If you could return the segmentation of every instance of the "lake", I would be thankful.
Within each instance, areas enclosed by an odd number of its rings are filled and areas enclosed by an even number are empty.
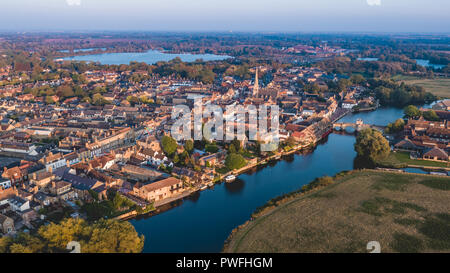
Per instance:
[[[75,49],[72,51],[76,53],[79,52],[87,52],[97,50],[105,50],[108,48],[84,48],[82,49]],[[59,52],[68,53],[71,51],[69,50],[65,49],[67,50],[59,50]]]
[[[431,64],[429,60],[419,59],[415,59],[415,61],[416,61],[418,65],[420,65],[424,67],[432,67],[434,69],[441,69],[445,67],[445,65]]]
[[[76,56],[62,58],[65,60],[96,62],[108,65],[113,65],[128,64],[132,61],[140,62],[144,62],[148,64],[154,64],[160,61],[169,61],[174,59],[178,57],[184,62],[193,62],[201,58],[204,61],[215,61],[227,59],[232,57],[224,55],[204,54],[188,54],[190,53],[180,54],[166,53],[156,50],[150,50],[146,52],[116,53],[107,53]]]
[[[235,182],[215,185],[213,189],[205,190],[177,203],[173,208],[154,216],[134,219],[130,220],[138,232],[145,235],[145,241],[144,252],[220,252],[225,241],[233,229],[247,221],[255,210],[273,198],[296,190],[318,177],[326,175],[333,176],[341,171],[353,169],[356,155],[354,149],[355,137],[349,135],[331,134],[317,146],[314,152],[293,154],[273,164],[262,167],[255,171],[240,175]],[[385,125],[403,116],[403,110],[395,108],[381,108],[376,111],[353,114],[345,117],[341,120],[349,122],[361,118],[367,123],[379,125]]]
[[[357,60],[362,61],[377,61],[380,59],[378,58],[373,58],[368,57],[364,58],[357,58]]]

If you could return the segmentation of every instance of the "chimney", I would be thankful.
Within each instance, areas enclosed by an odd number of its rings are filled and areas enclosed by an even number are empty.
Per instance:
[[[49,174],[50,173],[53,173],[52,167],[51,165],[48,169]]]
[[[34,181],[35,180],[37,179],[37,175],[36,172],[34,172],[32,178],[33,176]]]
[[[66,166],[69,167],[70,167],[70,161],[68,160],[66,160]]]

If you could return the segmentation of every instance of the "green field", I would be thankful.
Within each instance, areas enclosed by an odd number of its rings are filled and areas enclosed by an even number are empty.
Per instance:
[[[396,81],[401,81],[411,85],[416,85],[424,87],[426,91],[430,92],[435,95],[444,98],[450,98],[450,79],[448,78],[425,79],[412,76],[398,75],[392,78]]]
[[[441,168],[445,168],[450,167],[450,163],[440,162],[430,161],[426,160],[422,160],[410,159],[410,157],[409,153],[405,152],[391,152],[389,156],[385,159],[379,162],[378,163],[383,166],[389,167],[400,168],[410,166],[436,167]]]
[[[253,252],[260,253],[319,252],[369,252],[366,248],[368,241],[378,241],[381,246],[381,252],[450,252],[450,178],[442,177],[367,170],[363,171],[355,171],[334,178],[334,183],[324,188],[305,194],[298,193],[287,197],[288,201],[280,203],[233,231],[224,247],[224,252],[244,253]]]

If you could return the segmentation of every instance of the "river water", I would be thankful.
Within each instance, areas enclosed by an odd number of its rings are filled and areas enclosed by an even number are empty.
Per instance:
[[[269,200],[280,195],[294,191],[318,177],[326,175],[332,176],[342,171],[353,169],[356,155],[353,146],[355,142],[355,136],[336,134],[332,133],[325,139],[311,152],[294,154],[275,163],[241,175],[232,183],[222,183],[179,202],[172,208],[157,215],[130,220],[138,232],[145,235],[145,241],[144,252],[220,252],[227,237],[234,228],[248,220],[253,212]],[[353,122],[362,117],[364,122],[377,125],[385,125],[403,116],[403,110],[394,108],[381,108],[376,111],[354,114],[344,117],[342,121]]]

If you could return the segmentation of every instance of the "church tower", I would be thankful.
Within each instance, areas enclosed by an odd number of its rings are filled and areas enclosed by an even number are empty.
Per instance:
[[[258,70],[258,68],[256,68],[255,77],[253,89],[253,97],[254,97],[258,96],[259,88]]]

